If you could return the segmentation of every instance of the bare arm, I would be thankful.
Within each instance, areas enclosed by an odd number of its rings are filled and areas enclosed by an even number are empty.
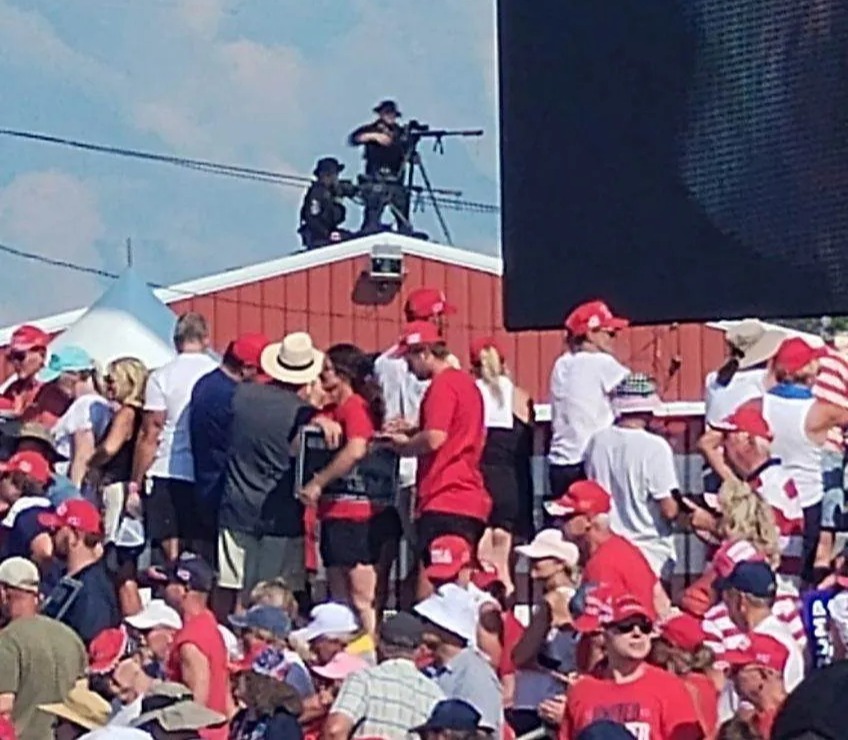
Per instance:
[[[11,719],[11,715],[14,707],[15,694],[11,693],[2,693],[0,696],[0,717],[7,719]]]
[[[808,412],[805,422],[805,433],[812,443],[820,446],[824,444],[828,431],[835,426],[845,426],[848,422],[848,410],[832,404],[817,399]]]
[[[53,541],[50,533],[44,532],[34,537],[30,544],[30,551],[31,559],[38,565],[40,570],[46,571],[52,563],[54,551],[53,546]]]
[[[533,401],[527,391],[520,387],[516,386],[514,390],[513,399],[513,414],[524,423],[531,424],[534,422],[535,418],[534,406]]]
[[[100,468],[114,457],[125,443],[131,439],[133,432],[133,424],[137,411],[129,407],[122,407],[114,416],[107,435],[96,448],[89,462],[89,468]]]
[[[440,449],[447,439],[447,433],[441,430],[422,430],[404,442],[396,446],[396,450],[401,456],[410,457],[415,457],[430,454]]]
[[[512,656],[516,668],[531,668],[536,666],[536,657],[544,644],[552,623],[551,610],[547,600],[542,600],[537,609],[533,612],[529,625],[518,642],[513,649]]]
[[[195,700],[205,706],[208,699],[210,687],[210,674],[208,660],[194,644],[183,644],[179,652],[181,673],[183,683],[191,689]]]
[[[145,411],[140,432],[136,443],[131,480],[141,486],[148,470],[153,463],[161,434],[165,424],[166,415],[165,411]]]
[[[725,461],[722,448],[723,434],[716,430],[708,428],[699,439],[697,444],[698,448],[711,468],[720,476],[722,480],[733,480],[735,476]]]
[[[660,512],[664,519],[668,521],[674,521],[679,514],[680,508],[676,500],[672,495],[668,497],[660,500],[659,503]]]
[[[332,482],[346,475],[366,456],[368,444],[364,438],[354,438],[347,441],[343,448],[336,454],[328,465],[314,475],[313,481],[323,488]]]
[[[95,449],[95,442],[93,430],[88,429],[74,432],[73,437],[73,457],[70,464],[69,473],[69,477],[76,487],[80,487],[88,469],[88,465]]]
[[[483,605],[480,610],[477,633],[477,646],[488,658],[491,664],[496,667],[500,664],[502,650],[503,620],[499,609],[496,605],[489,603]]]
[[[322,736],[322,740],[347,740],[354,726],[352,721],[346,714],[340,713],[331,713],[328,717],[324,725]]]

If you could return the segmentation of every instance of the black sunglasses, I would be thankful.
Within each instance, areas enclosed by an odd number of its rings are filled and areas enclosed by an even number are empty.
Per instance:
[[[651,633],[653,629],[652,621],[644,617],[637,617],[625,620],[611,626],[612,631],[619,635],[629,634],[638,629],[642,634],[647,635]]]
[[[8,357],[11,362],[19,362],[23,361],[26,357],[27,352],[17,351],[13,351],[8,354]]]

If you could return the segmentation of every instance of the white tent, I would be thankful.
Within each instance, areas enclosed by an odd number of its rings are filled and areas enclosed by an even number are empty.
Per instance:
[[[112,361],[121,357],[132,356],[138,358],[149,368],[154,369],[170,361],[175,355],[172,338],[177,316],[153,292],[150,288],[132,269],[128,269],[89,309],[50,344],[49,350],[54,351],[60,347],[73,344],[82,347],[103,367]]]

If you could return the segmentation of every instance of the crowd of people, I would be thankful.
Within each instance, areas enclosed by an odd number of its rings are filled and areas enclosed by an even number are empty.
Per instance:
[[[628,325],[599,300],[578,306],[565,318],[566,344],[550,375],[551,435],[542,512],[532,506],[533,401],[510,374],[497,340],[475,337],[464,360],[444,339],[452,306],[439,289],[417,288],[406,297],[406,325],[395,345],[375,357],[347,342],[319,350],[307,332],[292,332],[275,343],[256,333],[234,338],[219,359],[212,353],[205,317],[188,312],[175,323],[175,359],[153,370],[129,354],[101,369],[82,346],[50,347],[51,337],[33,325],[15,330],[7,354],[16,373],[0,400],[9,455],[0,465],[0,740],[53,738],[368,739],[482,740],[493,737],[654,740],[840,738],[835,687],[845,685],[841,662],[848,649],[848,563],[836,545],[845,509],[843,427],[848,426],[848,363],[834,341],[827,347],[750,321],[727,333],[728,360],[705,380],[704,491],[681,491],[672,447],[654,428],[661,402],[655,382],[615,358],[615,334]],[[676,588],[677,532],[699,536],[708,552],[704,573],[684,589]],[[379,451],[397,460],[392,497],[346,484]],[[803,600],[826,589],[829,632],[808,641]],[[305,429],[321,437],[325,462],[305,476]],[[527,573],[534,587],[522,590],[515,573]]]

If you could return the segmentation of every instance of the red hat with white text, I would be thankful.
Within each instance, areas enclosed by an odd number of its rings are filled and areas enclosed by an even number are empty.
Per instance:
[[[598,300],[582,303],[572,311],[566,319],[565,326],[569,333],[575,337],[586,336],[589,332],[601,330],[612,331],[618,331],[629,326],[629,320],[615,316],[605,302]]]
[[[591,517],[610,512],[611,507],[610,494],[601,486],[593,481],[584,480],[572,483],[566,494],[557,499],[545,502],[544,507],[550,516],[560,517],[583,514]]]
[[[415,320],[427,320],[440,315],[448,315],[456,313],[456,307],[448,303],[444,292],[435,288],[423,287],[412,291],[408,296],[405,305],[405,310],[408,316]]]
[[[472,564],[473,556],[470,544],[462,537],[455,535],[444,535],[434,539],[428,548],[428,563],[425,569],[425,573],[430,580],[437,581],[449,581],[455,579],[462,569]]]

